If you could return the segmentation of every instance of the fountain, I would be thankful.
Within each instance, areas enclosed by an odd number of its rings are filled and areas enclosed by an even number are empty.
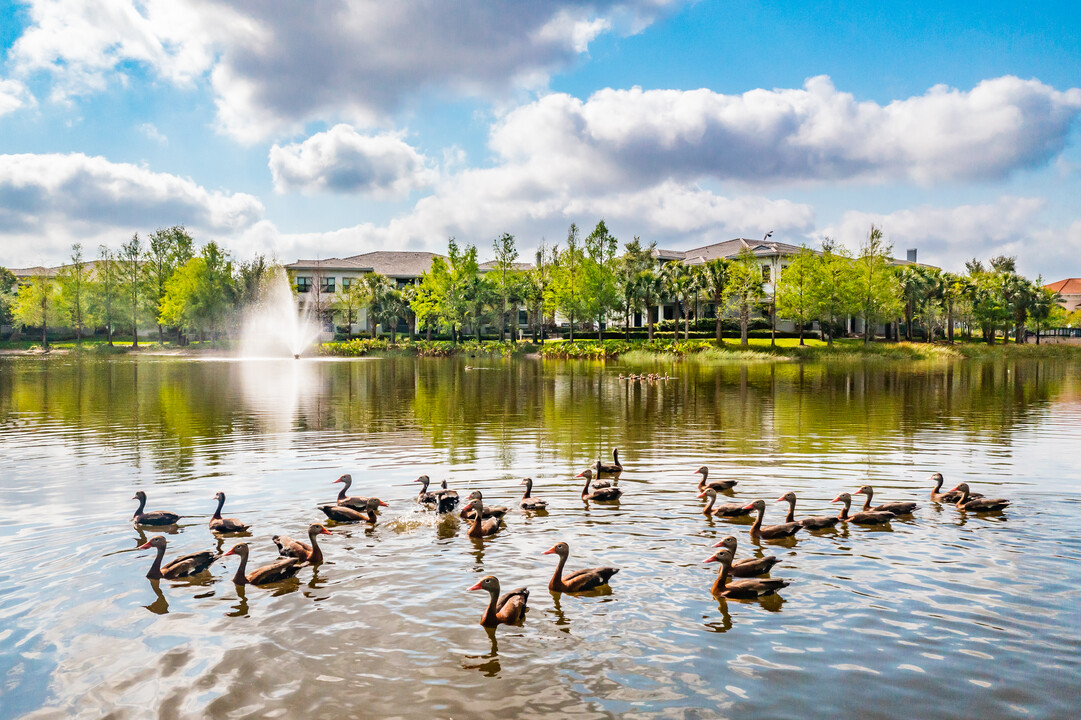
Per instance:
[[[291,356],[297,360],[318,339],[321,329],[311,304],[306,302],[302,304],[299,311],[287,274],[279,269],[265,284],[256,303],[247,310],[242,327],[240,347],[240,356],[246,358],[281,357]]]

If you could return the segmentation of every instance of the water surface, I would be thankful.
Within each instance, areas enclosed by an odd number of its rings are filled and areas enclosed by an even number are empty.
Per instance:
[[[232,361],[142,357],[106,360],[0,358],[0,718],[450,717],[770,717],[1063,718],[1075,716],[1081,682],[1078,448],[1081,444],[1081,367],[1060,361],[668,367],[677,378],[657,385],[619,381],[619,365],[498,361],[471,371],[482,360]],[[302,535],[344,471],[353,474],[353,494],[377,495],[389,503],[376,527],[338,525],[324,542],[328,562],[276,587],[239,589],[230,582],[236,558],[226,558],[199,580],[149,582],[144,576],[153,554],[134,549],[148,537],[130,525],[135,489],[149,493],[149,507],[183,514],[166,556],[229,545],[206,530],[217,490],[227,492],[226,514],[254,524],[249,542],[255,565],[273,560],[273,534]],[[731,498],[769,500],[767,522],[781,520],[780,493],[796,491],[799,515],[835,512],[834,495],[871,482],[882,500],[920,499],[916,515],[879,530],[854,526],[782,542],[752,543],[745,524],[703,518],[692,472],[705,463],[715,476],[740,480]],[[510,514],[500,535],[474,542],[454,518],[440,521],[411,502],[421,472],[461,490],[480,488],[488,502],[515,506],[524,475],[551,505],[548,515]],[[740,537],[739,557],[764,552],[783,556],[772,575],[792,581],[778,596],[759,602],[719,601],[708,592],[716,566],[702,564],[711,544],[728,533]],[[546,587],[554,562],[540,553],[561,539],[572,545],[570,566],[619,565],[609,591],[583,596],[552,596]],[[487,596],[465,590],[484,573],[532,590],[526,623],[489,632],[477,624]],[[966,516],[928,502],[926,478],[934,470],[1015,502],[1006,514]],[[622,450],[624,499],[617,505],[583,504],[574,474],[615,445]]]

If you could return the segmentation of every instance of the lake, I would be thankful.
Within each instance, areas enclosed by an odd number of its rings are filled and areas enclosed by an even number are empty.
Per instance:
[[[803,365],[792,363],[661,367],[676,378],[652,384],[618,379],[625,366],[474,358],[248,361],[148,357],[0,359],[0,718],[43,718],[640,717],[717,718],[1076,718],[1081,678],[1081,541],[1081,365],[1061,360]],[[148,509],[180,512],[165,558],[205,549],[228,550],[236,540],[213,538],[207,527],[217,490],[226,491],[225,514],[251,523],[252,566],[274,559],[273,534],[302,535],[340,486],[331,482],[348,471],[355,495],[376,495],[388,503],[376,525],[336,525],[322,542],[327,562],[274,587],[235,587],[236,557],[224,557],[193,581],[146,580],[153,552],[135,549],[154,533],[131,526],[135,490],[148,492]],[[833,497],[869,482],[878,501],[918,500],[919,510],[882,528],[850,526],[782,541],[751,541],[748,522],[704,518],[693,472],[705,463],[712,477],[739,480],[728,501],[766,499],[766,523],[782,521],[786,490],[798,494],[797,516],[837,512]],[[739,537],[738,559],[766,552],[783,558],[771,573],[791,585],[760,601],[717,600],[709,591],[718,566],[704,563],[712,544],[729,533]],[[413,502],[420,473],[512,508],[502,533],[478,542],[456,517],[438,518]],[[531,590],[525,623],[489,631],[478,624],[488,595],[466,590],[486,574]],[[619,566],[608,590],[577,596],[547,591],[555,556],[541,554],[559,540],[572,547],[568,567]],[[1004,513],[980,515],[929,502],[928,476],[933,472],[1014,503]],[[583,503],[576,473],[617,446],[624,466],[619,504]],[[525,476],[550,506],[547,515],[516,510]]]

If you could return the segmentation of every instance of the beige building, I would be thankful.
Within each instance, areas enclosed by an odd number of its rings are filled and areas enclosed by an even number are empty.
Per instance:
[[[1066,309],[1067,313],[1081,308],[1081,278],[1068,278],[1044,286],[1045,288],[1059,293],[1061,299],[1059,304]]]

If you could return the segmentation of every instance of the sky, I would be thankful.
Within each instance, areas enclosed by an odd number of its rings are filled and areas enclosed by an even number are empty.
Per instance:
[[[601,218],[621,243],[637,238],[667,249],[686,249],[735,237],[762,237],[815,247],[828,235],[855,250],[875,223],[900,256],[917,247],[920,261],[961,272],[966,259],[1013,255],[1022,273],[1050,281],[1081,274],[1081,4],[1075,2],[792,2],[629,0],[607,2],[439,0],[268,2],[262,0],[0,0],[0,265],[18,267],[64,263],[77,241],[88,257],[164,226],[184,224],[199,243],[215,239],[241,260],[260,252],[283,262],[400,249],[445,251],[448,237],[476,245],[482,258],[490,257],[493,238],[511,232],[526,260],[540,242],[564,243],[571,222],[588,232]]]

